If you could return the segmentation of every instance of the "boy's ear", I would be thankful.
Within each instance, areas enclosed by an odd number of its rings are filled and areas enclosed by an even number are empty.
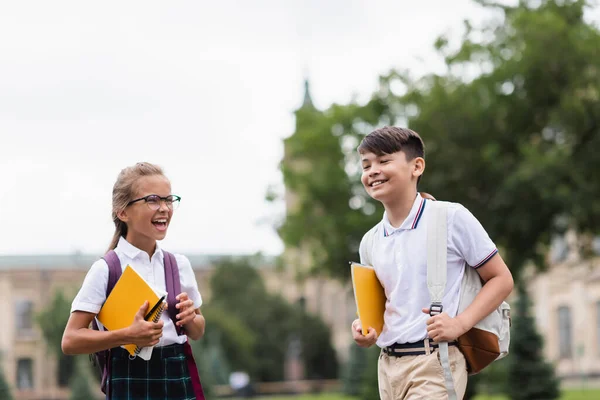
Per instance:
[[[414,161],[413,166],[413,176],[418,177],[422,175],[425,169],[425,160],[421,157],[417,157],[412,161]]]

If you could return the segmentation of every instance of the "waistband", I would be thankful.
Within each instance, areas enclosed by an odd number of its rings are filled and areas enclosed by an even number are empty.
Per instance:
[[[411,343],[395,343],[389,346],[383,348],[382,351],[389,356],[400,357],[404,356],[427,355],[431,354],[435,349],[439,348],[439,343],[435,343],[432,339],[425,339],[422,341]],[[458,344],[454,341],[448,343],[449,346],[455,346]]]
[[[152,351],[152,358],[158,356],[159,358],[170,357],[176,356],[184,354],[184,344],[172,344],[166,346],[154,347]],[[129,352],[122,347],[119,347],[111,349],[112,356],[114,357],[129,358]]]

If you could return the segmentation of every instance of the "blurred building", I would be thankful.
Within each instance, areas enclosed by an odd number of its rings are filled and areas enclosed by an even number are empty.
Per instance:
[[[600,387],[600,239],[586,240],[569,231],[566,235],[555,239],[549,257],[549,268],[547,272],[533,276],[530,282],[530,290],[533,306],[533,311],[539,331],[544,336],[544,351],[546,358],[554,364],[558,375],[565,386],[579,386],[588,384]]]
[[[36,320],[36,316],[48,307],[55,295],[56,291],[62,291],[69,302],[74,297],[88,270],[97,257],[79,254],[66,255],[0,256],[0,312],[4,317],[0,331],[0,365],[16,399],[46,400],[55,399],[66,399],[68,394],[66,383],[59,384],[58,370],[56,358],[49,350]],[[202,294],[206,297],[210,297],[208,281],[212,266],[211,258],[202,256],[189,256]]]

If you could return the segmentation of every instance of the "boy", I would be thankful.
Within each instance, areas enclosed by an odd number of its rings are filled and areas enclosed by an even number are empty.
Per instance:
[[[385,291],[387,299],[384,317],[385,325],[381,333],[368,326],[368,334],[364,337],[359,318],[352,323],[353,338],[360,347],[369,347],[375,344],[382,348],[378,365],[379,396],[384,400],[409,399],[448,399],[443,370],[438,357],[438,342],[449,342],[449,361],[457,397],[462,400],[466,389],[467,379],[466,360],[456,345],[455,340],[496,309],[513,289],[512,276],[492,241],[476,218],[462,204],[450,203],[448,207],[448,225],[447,282],[443,300],[443,313],[431,317],[429,307],[431,303],[427,285],[427,222],[427,199],[417,192],[417,185],[425,168],[423,140],[412,130],[396,127],[383,127],[372,132],[364,138],[358,148],[363,169],[361,180],[368,194],[384,205],[385,213],[373,236],[371,262]],[[459,294],[465,263],[476,269],[485,284],[471,305],[457,316]],[[363,236],[360,246],[361,262],[365,262],[366,241]]]

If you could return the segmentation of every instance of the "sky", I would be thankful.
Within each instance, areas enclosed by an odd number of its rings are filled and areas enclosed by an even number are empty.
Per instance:
[[[309,79],[312,98],[317,108],[324,109],[333,103],[366,100],[377,87],[378,77],[393,68],[409,69],[417,75],[444,67],[432,49],[435,37],[446,32],[458,40],[464,18],[480,21],[489,15],[471,1],[329,0],[181,1],[97,1],[19,1],[0,2],[0,173],[2,177],[0,201],[4,229],[0,235],[0,254],[54,254],[78,252],[100,254],[106,250],[114,230],[110,215],[112,187],[120,170],[143,160],[161,165],[172,183],[173,192],[183,197],[162,246],[170,250],[190,254],[279,254],[284,248],[272,226],[285,215],[282,202],[271,204],[264,200],[269,186],[283,187],[278,165],[283,155],[283,139],[294,133],[294,112],[302,103],[305,77]]]

